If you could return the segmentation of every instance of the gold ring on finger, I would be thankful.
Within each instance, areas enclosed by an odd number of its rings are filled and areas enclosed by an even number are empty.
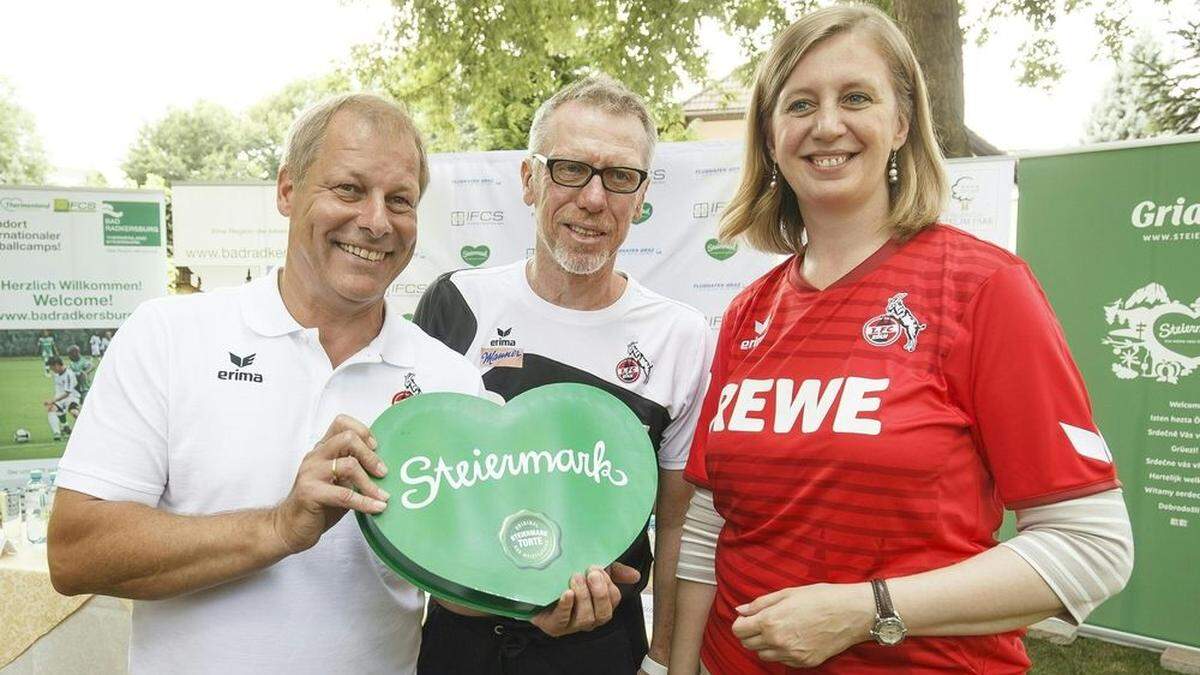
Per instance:
[[[332,482],[336,484],[339,480],[337,468],[337,464],[338,458],[333,458],[331,466]]]

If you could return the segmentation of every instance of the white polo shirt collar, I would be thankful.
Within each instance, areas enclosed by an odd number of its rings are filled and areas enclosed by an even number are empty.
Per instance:
[[[270,273],[250,282],[246,291],[241,296],[241,312],[245,324],[256,333],[265,337],[278,337],[301,331],[311,330],[316,334],[316,329],[307,329],[292,316],[284,303],[279,288],[279,274],[283,273],[281,267]],[[352,360],[358,361],[381,359],[395,366],[412,368],[416,362],[415,345],[411,331],[421,330],[405,319],[397,308],[388,303],[385,306],[383,325],[379,334]]]

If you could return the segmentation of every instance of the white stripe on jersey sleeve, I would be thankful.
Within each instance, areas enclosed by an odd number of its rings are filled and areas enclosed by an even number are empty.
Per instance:
[[[1077,453],[1083,456],[1109,463],[1113,462],[1112,454],[1102,436],[1094,432],[1059,421],[1059,423]]]

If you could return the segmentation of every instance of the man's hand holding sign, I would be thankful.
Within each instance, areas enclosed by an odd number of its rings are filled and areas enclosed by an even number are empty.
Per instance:
[[[387,474],[387,467],[374,452],[378,444],[365,424],[345,414],[336,417],[324,436],[304,458],[289,496],[272,511],[272,520],[275,531],[289,552],[296,553],[314,546],[322,534],[340,520],[348,510],[375,513],[382,512],[390,495],[368,479],[368,474],[380,478]]]

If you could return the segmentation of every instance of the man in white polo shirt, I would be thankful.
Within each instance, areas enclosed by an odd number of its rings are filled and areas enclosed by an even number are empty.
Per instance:
[[[131,672],[407,673],[415,669],[423,595],[376,561],[346,510],[377,513],[389,498],[367,478],[385,473],[366,424],[393,403],[418,390],[479,393],[482,381],[471,364],[406,321],[384,302],[384,291],[411,259],[417,236],[415,207],[429,177],[421,139],[402,109],[376,96],[352,95],[329,100],[308,111],[294,125],[276,189],[279,211],[291,219],[285,268],[237,289],[146,302],[128,319],[108,350],[62,462],[49,542],[52,581],[65,594],[99,593],[135,599],[130,657]]]

